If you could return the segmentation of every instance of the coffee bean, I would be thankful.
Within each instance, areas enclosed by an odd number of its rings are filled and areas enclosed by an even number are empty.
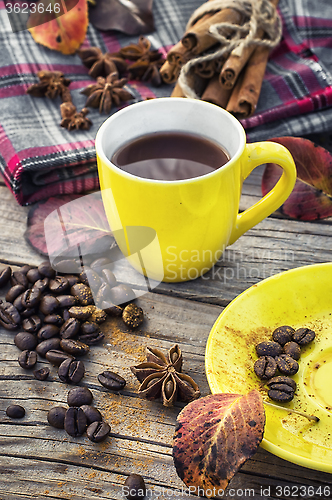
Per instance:
[[[115,276],[113,272],[109,269],[108,270],[107,268],[102,270],[101,275],[102,279],[108,284],[110,288],[112,288],[117,285],[117,281]]]
[[[23,292],[13,301],[13,305],[17,310],[20,314],[24,309],[25,311],[25,308],[22,303]]]
[[[39,343],[36,348],[37,353],[42,357],[46,357],[46,353],[50,350],[55,350],[59,349],[60,345],[60,339],[56,337],[52,337],[54,338],[47,339]]]
[[[59,307],[64,308],[69,308],[76,305],[77,304],[77,300],[74,296],[70,295],[58,295],[57,298],[59,306]]]
[[[81,332],[84,336],[86,334],[90,334],[101,331],[100,330],[99,326],[97,323],[93,322],[85,322],[81,324]]]
[[[294,332],[293,336],[293,340],[301,346],[304,346],[310,343],[315,337],[315,333],[314,331],[309,329],[310,328],[299,328]]]
[[[23,292],[21,300],[22,305],[26,308],[32,308],[36,306],[39,302],[41,298],[41,293],[39,289],[31,288],[33,289],[28,289],[24,292]]]
[[[52,426],[59,429],[63,429],[64,428],[64,424],[65,416],[67,409],[63,407],[59,406],[58,406],[51,408],[48,412],[47,417],[48,423]]]
[[[294,375],[299,369],[299,365],[295,359],[294,359],[290,356],[286,354],[281,354],[275,358],[276,363],[279,370],[282,374],[289,375]]]
[[[89,439],[93,442],[98,443],[106,439],[106,438],[109,434],[111,430],[111,429],[108,423],[101,421],[102,422],[96,421],[95,421],[88,426],[87,431],[87,435]]]
[[[53,279],[55,276],[55,271],[52,267],[49,261],[45,261],[38,265],[38,270],[41,275],[50,279]]]
[[[37,337],[39,341],[50,339],[54,337],[59,333],[59,329],[60,328],[55,325],[51,324],[44,324],[39,330],[37,334]]]
[[[73,360],[74,358],[73,356],[69,354],[64,352],[61,350],[52,349],[48,351],[47,351],[45,356],[48,361],[49,361],[56,366],[60,366],[62,362],[68,359]]]
[[[0,271],[0,288],[3,288],[9,281],[11,277],[12,272],[11,267],[8,266],[6,267]]]
[[[64,428],[67,433],[74,437],[82,436],[85,431],[87,426],[87,420],[82,408],[70,407],[66,412],[64,422]]]
[[[42,323],[40,318],[36,315],[32,315],[31,317],[24,319],[22,325],[24,330],[30,333],[34,333],[38,331],[41,327]]]
[[[143,477],[137,474],[130,474],[125,481],[124,486],[125,486],[128,493],[125,497],[129,500],[141,500],[145,497],[146,493],[146,488],[145,483]]]
[[[24,274],[19,271],[14,271],[16,272],[13,272],[10,278],[11,285],[13,286],[18,284],[22,285],[26,289],[28,288],[29,284],[28,280],[25,274]]]
[[[95,322],[99,324],[103,322],[107,319],[107,315],[103,310],[96,307],[94,307],[93,313],[89,319],[90,321]]]
[[[79,277],[82,283],[89,287],[90,287],[91,290],[97,291],[100,286],[102,282],[100,277],[99,276],[95,271],[88,267],[85,267],[83,272],[79,275]]]
[[[53,313],[59,306],[59,303],[57,298],[51,295],[46,295],[41,298],[39,305],[39,309],[44,315],[48,315]]]
[[[6,301],[13,303],[15,299],[25,291],[25,287],[22,285],[19,284],[12,286],[8,291],[5,297]]]
[[[103,269],[112,267],[112,263],[110,259],[105,257],[102,257],[95,260],[90,264],[90,268],[94,270],[97,274],[101,275]]]
[[[104,372],[98,375],[98,379],[99,383],[108,389],[113,390],[120,390],[124,388],[126,384],[126,382],[124,378],[117,374],[113,372],[109,371],[104,371]]]
[[[283,376],[277,376],[268,381],[267,384],[269,388],[268,395],[273,400],[281,402],[288,402],[293,399],[296,388],[296,382],[289,377]]]
[[[26,331],[24,332],[20,332],[15,335],[14,340],[15,345],[22,351],[27,350],[34,350],[36,347],[38,343],[37,339],[33,334]]]
[[[68,406],[74,406],[79,407],[83,405],[89,405],[91,404],[93,399],[93,395],[91,391],[86,387],[75,387],[68,391],[67,400]]]
[[[64,321],[61,315],[53,313],[44,317],[44,323],[49,324],[53,324],[56,326],[61,327],[64,322]]]
[[[265,341],[256,345],[256,351],[258,356],[270,356],[274,357],[282,353],[282,348],[280,344],[276,342],[272,341]]]
[[[60,337],[64,339],[70,339],[76,336],[80,329],[80,323],[77,319],[73,318],[69,318],[68,320],[64,322],[60,329]]]
[[[82,405],[81,408],[84,412],[87,418],[88,425],[89,424],[91,424],[93,422],[98,422],[102,421],[102,416],[99,410],[96,408],[92,406],[88,405]]]
[[[64,322],[68,320],[71,316],[70,317],[69,310],[67,309],[63,309],[62,311],[62,315]]]
[[[82,306],[92,305],[94,301],[93,302],[93,298],[92,293],[90,288],[82,283],[74,284],[71,288],[71,292],[73,296],[77,297],[77,298],[79,302]]]
[[[44,367],[37,370],[34,370],[33,373],[34,376],[37,380],[44,381],[48,378],[50,372],[49,369],[50,368]]]
[[[85,372],[84,362],[80,361],[71,359],[67,359],[63,361],[59,367],[58,374],[61,381],[64,382],[78,384],[83,377]]]
[[[133,300],[136,298],[134,291],[127,285],[125,284],[121,284],[116,286],[111,289],[111,294],[110,301],[116,305],[119,305],[124,304]]]
[[[277,369],[277,364],[275,360],[272,356],[262,356],[258,358],[254,364],[254,370],[257,376],[263,380],[268,379],[269,379],[275,376]]]
[[[6,412],[7,416],[11,418],[23,418],[25,415],[25,408],[19,405],[14,404],[7,407]]]
[[[286,343],[291,341],[295,330],[291,327],[286,325],[277,328],[273,331],[272,336],[273,340],[278,343],[282,345],[286,344]]]
[[[299,345],[295,342],[294,341],[290,341],[285,344],[283,348],[284,353],[292,357],[293,359],[298,360],[300,357],[301,353],[301,349]]]
[[[72,318],[75,318],[84,321],[90,317],[94,310],[95,309],[91,306],[74,306],[69,309],[69,313]]]
[[[31,369],[36,365],[37,361],[37,354],[35,351],[25,350],[20,353],[20,354],[18,358],[18,361],[21,367],[25,369]]]
[[[81,266],[73,259],[65,259],[56,261],[53,262],[53,266],[57,271],[58,272],[64,274],[68,274],[72,275],[73,274],[77,274],[81,272]]]
[[[70,339],[62,339],[60,343],[60,347],[66,352],[73,355],[74,356],[82,356],[86,354],[89,350],[89,346],[79,341],[74,340]]]
[[[28,271],[33,268],[33,266],[26,264],[24,265],[20,268],[20,272],[26,275],[27,275]]]
[[[76,284],[80,282],[80,280],[78,276],[71,275],[67,275],[66,277],[68,281],[70,289],[74,284]]]
[[[124,308],[122,315],[122,319],[124,323],[128,326],[132,328],[136,328],[142,324],[144,317],[142,308],[139,307],[135,304],[131,303]]]
[[[111,289],[110,287],[106,282],[102,283],[97,293],[96,298],[96,303],[99,307],[103,301],[109,302],[110,300],[111,302]]]
[[[36,315],[36,308],[26,308],[20,312],[21,318],[28,318],[32,316]]]
[[[37,282],[38,281],[43,279],[43,277],[37,268],[33,268],[29,270],[26,275],[29,282],[33,284]]]
[[[69,287],[69,283],[67,279],[67,278],[60,276],[56,276],[55,278],[50,280],[49,284],[49,288],[51,292],[58,294],[62,293],[68,289]]]
[[[110,302],[104,301],[101,303],[101,307],[105,312],[106,313],[112,316],[122,316],[123,308]]]
[[[92,334],[79,335],[78,340],[88,345],[89,346],[95,345],[97,344],[104,339],[105,336],[104,335],[101,331],[96,331],[98,332],[90,333]]]
[[[39,289],[42,294],[48,287],[49,281],[50,280],[46,277],[42,278],[44,279],[40,279],[34,283],[33,288],[35,289]]]
[[[9,302],[4,302],[0,299],[0,325],[9,330],[13,330],[17,329],[21,321],[21,318],[19,313],[15,306]]]

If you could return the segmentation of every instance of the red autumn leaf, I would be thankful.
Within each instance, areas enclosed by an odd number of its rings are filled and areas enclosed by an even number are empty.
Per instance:
[[[152,9],[153,0],[97,0],[96,5],[90,7],[90,21],[96,28],[104,31],[111,30],[115,30],[123,32],[129,35],[138,35],[154,31],[154,23]]]
[[[292,154],[297,170],[297,180],[294,188],[291,194],[279,210],[283,214],[295,219],[310,221],[324,218],[332,216],[332,156],[330,152],[307,139],[295,137],[280,137],[271,139],[271,141],[279,143],[285,146]],[[262,180],[262,194],[264,195],[271,190],[281,176],[281,169],[278,165],[271,163],[266,166]]]
[[[265,415],[262,397],[256,389],[245,395],[231,394],[219,394],[206,396],[188,404],[180,413],[177,419],[178,423],[173,444],[173,458],[178,475],[188,487],[194,487],[197,495],[212,496],[208,493],[215,488],[224,490],[231,479],[246,460],[255,453],[263,437],[265,421]]]
[[[96,253],[102,253],[114,245],[114,239],[110,231],[99,191],[85,196],[75,195],[68,195],[60,197],[53,197],[44,202],[37,203],[29,211],[25,238],[38,252],[44,255],[63,257],[78,256],[78,244],[84,255]],[[46,240],[44,222],[47,217],[47,243]]]
[[[27,23],[28,28],[35,41],[51,49],[59,51],[65,54],[71,54],[75,53],[85,39],[88,22],[88,11],[87,0],[65,0],[65,4],[67,12],[62,13],[62,2],[59,0],[39,0],[36,4],[36,12],[31,14]],[[57,11],[60,7],[60,12]]]

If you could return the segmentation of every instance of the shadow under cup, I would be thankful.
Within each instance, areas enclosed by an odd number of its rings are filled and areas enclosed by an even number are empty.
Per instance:
[[[160,98],[131,105],[116,113],[106,120],[97,133],[96,146],[98,169],[103,201],[108,220],[120,249],[136,270],[154,280],[173,282],[185,281],[196,278],[207,272],[221,256],[230,239],[237,216],[242,185],[241,159],[245,146],[245,133],[240,123],[226,111],[214,105],[202,101],[180,98]],[[125,144],[143,136],[162,132],[180,132],[202,137],[217,144],[231,156],[226,164],[210,173],[190,179],[170,181],[147,179],[133,175],[114,165],[109,159]]]

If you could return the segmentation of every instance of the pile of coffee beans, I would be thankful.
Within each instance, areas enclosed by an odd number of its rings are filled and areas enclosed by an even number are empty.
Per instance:
[[[298,361],[301,354],[301,347],[308,345],[315,337],[315,332],[308,328],[300,328],[296,330],[290,326],[284,325],[275,329],[272,334],[272,341],[264,341],[256,345],[256,352],[259,357],[254,364],[254,370],[257,376],[262,380],[266,380],[269,388],[268,392],[268,396],[272,399],[279,402],[288,402],[292,400],[294,396],[296,388],[296,382],[290,377],[298,372],[299,366]],[[276,376],[279,371],[280,376]]]

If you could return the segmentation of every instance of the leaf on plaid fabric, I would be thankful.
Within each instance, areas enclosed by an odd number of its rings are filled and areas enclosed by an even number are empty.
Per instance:
[[[84,196],[76,195],[68,195],[50,198],[46,201],[37,203],[29,211],[25,236],[26,241],[42,255],[62,257],[76,256],[78,245],[83,249],[84,255],[98,253],[102,253],[114,245],[114,240],[108,224],[100,192]],[[47,243],[46,240],[44,222],[47,217]]]
[[[115,30],[123,32],[129,35],[138,35],[151,32],[155,30],[152,9],[153,0],[97,0],[95,6],[91,6],[89,13],[90,17],[90,21],[96,28],[104,31],[111,30]]]
[[[228,483],[238,470],[256,451],[263,437],[265,422],[265,415],[262,397],[256,389],[245,395],[233,394],[219,394],[206,396],[188,404],[178,415],[173,447],[173,458],[177,473],[187,486],[194,487],[198,496],[217,496],[207,493],[216,489],[225,489]],[[224,495],[220,492],[218,496]]]
[[[332,216],[332,157],[331,153],[322,147],[307,139],[296,137],[278,137],[270,140],[283,145],[289,150],[293,157],[297,170],[297,180],[294,189],[288,198],[279,209],[279,212],[291,218],[308,221],[322,219]],[[262,180],[262,194],[264,195],[271,190],[281,176],[282,169],[277,165],[273,163],[266,166]]]
[[[43,9],[37,9],[35,13],[30,14],[27,26],[31,34],[35,41],[51,49],[59,51],[65,54],[71,54],[75,53],[85,39],[88,23],[88,11],[87,0],[66,0],[65,4],[68,12],[62,13],[61,9],[57,16],[58,7],[63,5],[55,0],[39,0],[38,5],[44,5]],[[51,12],[45,10],[51,5]]]

